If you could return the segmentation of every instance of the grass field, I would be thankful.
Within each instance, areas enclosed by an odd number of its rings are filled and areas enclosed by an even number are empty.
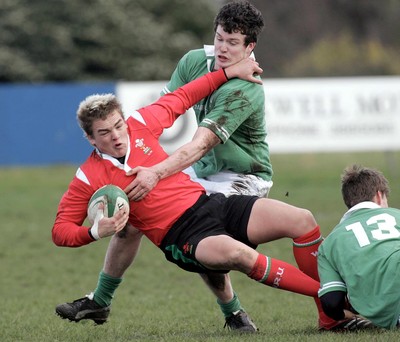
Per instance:
[[[224,321],[215,300],[197,275],[187,273],[166,262],[160,252],[145,239],[135,265],[128,271],[114,300],[109,322],[100,327],[88,322],[72,323],[62,320],[53,313],[56,304],[78,298],[94,289],[108,243],[106,239],[82,248],[73,249],[56,247],[51,240],[51,229],[59,200],[75,172],[76,166],[53,166],[41,168],[0,168],[0,211],[2,236],[0,240],[0,264],[1,268],[0,291],[1,300],[0,325],[0,341],[13,341],[235,341],[398,341],[400,332],[392,331],[363,332],[352,334],[319,333],[316,328],[317,314],[312,299],[263,286],[238,273],[231,273],[235,289],[244,306],[260,329],[257,334],[247,336],[233,334],[223,328]],[[400,208],[400,152],[374,153],[287,155],[271,156],[275,171],[274,184],[270,196],[312,210],[326,235],[338,221],[345,210],[340,197],[340,174],[344,167],[353,162],[381,169],[390,181],[392,193],[389,199],[391,206]],[[274,257],[293,263],[290,239],[285,239],[263,246],[260,251]]]

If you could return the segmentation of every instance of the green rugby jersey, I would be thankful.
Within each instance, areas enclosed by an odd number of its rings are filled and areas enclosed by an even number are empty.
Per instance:
[[[342,291],[347,292],[351,305],[363,316],[369,319],[377,326],[388,328],[392,328],[396,326],[400,313],[400,210],[392,208],[383,208],[372,202],[364,202],[352,207],[319,247],[318,266],[321,284],[319,297],[331,291]]]
[[[197,162],[193,166],[197,176],[203,178],[221,171],[231,171],[237,173],[256,175],[267,181],[271,180],[273,173],[269,153],[269,147],[266,141],[267,135],[265,117],[265,96],[263,86],[258,84],[238,79],[232,79],[219,88],[211,95],[199,102],[193,107],[196,117],[199,126],[211,129],[220,139],[222,143],[216,146]],[[183,56],[172,75],[170,80],[161,93],[166,94],[212,70],[214,65],[214,46],[205,46],[204,49],[192,50]]]

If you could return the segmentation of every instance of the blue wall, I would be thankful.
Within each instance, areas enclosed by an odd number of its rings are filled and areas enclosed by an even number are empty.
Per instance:
[[[0,166],[23,165],[44,165],[58,163],[70,163],[79,164],[85,160],[92,149],[83,134],[76,121],[76,111],[80,102],[87,96],[96,93],[115,93],[115,83],[79,84],[66,83],[64,84],[22,85],[0,85]]]

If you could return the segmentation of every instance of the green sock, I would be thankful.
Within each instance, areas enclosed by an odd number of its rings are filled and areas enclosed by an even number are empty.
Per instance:
[[[94,292],[94,296],[93,300],[98,304],[104,307],[110,305],[114,295],[115,290],[117,289],[121,282],[122,282],[123,278],[116,278],[108,275],[102,271],[100,271],[97,287]]]
[[[241,306],[238,296],[237,296],[235,292],[233,298],[230,302],[226,303],[220,303],[222,302],[218,299],[217,298],[217,303],[218,303],[225,318],[226,318],[232,315],[233,313],[243,309]]]

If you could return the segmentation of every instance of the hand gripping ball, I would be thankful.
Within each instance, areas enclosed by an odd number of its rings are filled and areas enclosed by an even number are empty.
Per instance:
[[[111,185],[106,185],[98,189],[92,196],[88,203],[87,216],[92,225],[98,212],[98,208],[101,203],[105,204],[104,205],[103,213],[105,217],[111,217],[119,210],[123,209],[124,207],[129,211],[129,200],[127,196],[123,190],[117,186],[109,184]]]

